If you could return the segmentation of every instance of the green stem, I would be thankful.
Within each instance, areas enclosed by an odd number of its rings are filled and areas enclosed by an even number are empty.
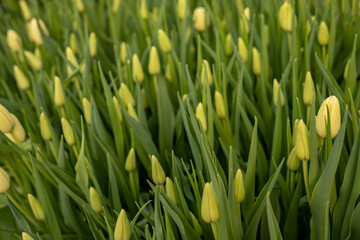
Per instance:
[[[215,240],[218,240],[218,230],[216,224],[217,223],[211,223],[211,226]]]
[[[295,178],[295,174],[292,170],[291,172],[290,175],[291,173],[290,180],[290,193],[292,194],[294,191]]]
[[[311,106],[307,106],[307,114],[306,121],[306,125],[309,126],[310,114]]]
[[[303,170],[304,180],[306,192],[308,200],[308,201],[310,204],[311,196],[309,184],[308,175],[308,166],[307,161],[302,161],[303,165]]]
[[[291,33],[287,33],[288,40],[289,54],[291,60],[292,58],[292,54],[293,56],[292,49],[292,44]]]
[[[324,64],[325,64],[326,56],[326,46],[322,46],[322,56]]]
[[[32,93],[28,88],[26,91],[26,95],[27,94],[29,99],[30,99],[31,104],[34,106],[36,106],[34,97]]]

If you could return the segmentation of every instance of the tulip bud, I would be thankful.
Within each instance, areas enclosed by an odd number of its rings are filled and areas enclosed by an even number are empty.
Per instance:
[[[12,137],[16,139],[11,139],[12,141],[21,143],[25,141],[26,135],[25,131],[22,125],[16,116],[12,114],[10,114],[14,121],[14,126],[12,130],[11,135],[10,133],[6,133],[6,135],[10,135]],[[13,140],[17,139],[16,140],[16,141]]]
[[[150,51],[150,55],[148,69],[150,74],[152,75],[156,75],[160,73],[160,62],[158,54],[157,49],[153,46]]]
[[[250,18],[250,11],[249,7],[248,7],[244,9],[243,13],[245,17],[249,22]]]
[[[231,54],[232,56],[233,51],[231,39],[231,34],[229,34],[231,33],[227,34],[225,44],[225,51],[226,55],[230,56]]]
[[[64,106],[65,101],[64,99],[64,95],[61,81],[59,77],[57,76],[55,76],[54,79],[54,84],[55,88],[54,93],[54,101],[56,106],[60,107]]]
[[[310,106],[312,104],[312,100],[315,93],[315,90],[313,80],[310,72],[308,71],[306,74],[304,86],[303,95],[303,100],[306,105]]]
[[[167,196],[177,205],[178,204],[173,182],[169,177],[166,177],[166,182],[165,187]]]
[[[285,31],[287,32],[291,32],[292,28],[293,10],[292,6],[286,1],[285,1],[281,7],[280,7],[278,15],[280,27]]]
[[[171,50],[171,44],[169,39],[166,33],[161,29],[159,29],[158,32],[158,37],[159,43],[161,50],[165,53],[169,53]]]
[[[201,206],[201,215],[203,219],[206,223],[214,223],[218,221],[219,219],[219,207],[215,191],[211,183],[205,183],[205,184],[202,197]]]
[[[64,118],[62,118],[61,121],[62,128],[64,136],[66,142],[71,146],[75,144],[75,138],[73,130],[69,122]]]
[[[264,27],[264,36],[266,45],[269,45],[270,39],[269,27],[270,26],[266,25]]]
[[[152,169],[152,176],[153,182],[157,185],[163,185],[165,181],[165,173],[157,158],[153,155],[152,155],[151,159]]]
[[[131,148],[127,156],[125,163],[125,170],[128,172],[134,171],[136,168],[136,161],[135,152],[133,148]]]
[[[242,38],[238,38],[238,45],[239,53],[244,63],[247,61],[248,54],[247,49],[247,48],[243,39]]]
[[[71,64],[72,65],[68,65],[67,68],[68,75],[71,75],[73,71],[72,69],[74,68],[78,68],[79,66],[78,62],[74,54],[74,53],[70,47],[67,47],[66,50],[66,55],[67,59]]]
[[[120,47],[120,59],[123,64],[126,61],[127,55],[126,43],[125,42],[121,42]],[[134,58],[133,60],[133,65],[134,63]],[[141,67],[141,64],[140,65]],[[142,69],[141,70],[142,72]]]
[[[317,137],[317,149],[321,149],[319,148],[323,147],[324,141],[323,137],[322,139],[318,134]]]
[[[310,159],[310,154],[309,139],[308,130],[305,124],[301,119],[298,124],[298,126],[296,136],[296,153],[297,157],[301,160],[306,161]]]
[[[20,90],[24,90],[28,89],[30,85],[29,81],[25,75],[17,65],[14,65],[13,67],[14,75],[17,85]]]
[[[121,123],[122,121],[122,117],[121,108],[119,103],[116,97],[114,95],[113,97],[113,101],[116,112],[118,117],[120,121]]]
[[[320,24],[318,34],[318,40],[320,44],[320,45],[325,46],[328,44],[329,38],[329,31],[327,26],[325,22],[323,20]]]
[[[2,131],[4,133],[9,133],[13,130],[15,123],[14,119],[12,118],[11,114],[4,106],[0,104],[0,131]]]
[[[90,36],[89,37],[89,44],[90,56],[93,57],[97,54],[97,40],[96,36],[94,32],[91,32]]]
[[[119,90],[120,99],[121,98],[123,100],[126,106],[130,105],[134,106],[135,105],[135,101],[132,95],[127,86],[123,83],[122,82]]]
[[[235,196],[238,203],[240,203],[244,200],[245,196],[245,190],[244,186],[243,177],[242,173],[240,169],[238,169],[235,176],[234,182],[235,192]]]
[[[91,186],[89,191],[90,193],[90,203],[91,207],[95,212],[100,213],[102,210],[102,206],[101,199],[99,194],[96,190],[96,189],[92,187]]]
[[[144,78],[144,76],[141,64],[139,59],[137,55],[138,54],[134,54],[132,60],[132,72],[133,80],[134,82],[138,81],[141,84],[143,82]],[[150,63],[149,66],[150,68]],[[126,52],[126,49],[125,50]]]
[[[42,66],[42,64],[41,59],[32,53],[33,52],[28,51],[24,51],[24,54],[27,60],[33,69],[34,68],[36,70],[40,70]]]
[[[296,135],[298,127],[299,120],[297,118],[294,123],[293,130],[293,145],[295,148],[296,144]]]
[[[311,31],[311,24],[309,20],[307,20],[306,23],[306,35],[309,35]]]
[[[344,79],[347,80],[348,78],[348,74],[350,62],[350,59],[349,59],[346,64],[345,67],[343,75]]]
[[[128,114],[134,119],[137,121],[139,121],[137,114],[133,106],[134,105],[128,104],[127,106],[128,110]]]
[[[44,113],[43,111],[40,116],[40,127],[41,135],[44,140],[51,140],[51,132],[49,127],[48,122]]]
[[[165,77],[169,82],[173,82],[172,81],[171,66],[170,63],[167,63],[165,69]]]
[[[291,151],[288,157],[288,159],[286,163],[287,164],[287,168],[291,171],[295,172],[296,170],[297,172],[300,166],[300,161],[298,157],[297,158],[296,150],[295,146]]]
[[[7,43],[11,50],[15,52],[20,52],[22,48],[22,41],[20,37],[14,30],[11,29],[7,31]]]
[[[325,138],[327,137],[326,132],[326,125],[329,123],[327,111],[327,108],[329,112],[330,122],[331,138],[334,138],[338,133],[340,129],[341,122],[341,118],[340,107],[339,102],[336,96],[331,96],[324,100],[324,101],[320,107],[317,115],[315,120],[316,130],[317,133],[320,137]]]
[[[41,53],[39,48],[37,46],[34,51],[35,56],[36,56],[40,59],[42,59]]]
[[[221,119],[225,119],[226,115],[225,108],[224,100],[222,94],[220,92],[216,91],[215,92],[215,107],[217,116]]]
[[[284,95],[280,86],[277,80],[275,79],[274,78],[273,85],[273,100],[275,105],[277,105],[278,99],[279,94],[280,96],[280,105],[284,107],[285,101]]]
[[[28,233],[24,232],[22,232],[22,240],[34,240]]]
[[[204,108],[202,103],[199,103],[196,109],[196,117],[200,122],[204,131],[206,132],[207,130],[207,125],[205,113]]]
[[[36,219],[40,221],[44,221],[45,219],[45,218],[44,214],[43,209],[39,201],[36,197],[31,194],[28,194],[28,200],[30,204],[30,206],[34,215]]]
[[[130,238],[130,226],[126,213],[124,209],[122,209],[117,219],[114,231],[114,240],[129,240]]]
[[[147,99],[144,87],[142,90],[141,88],[141,95],[143,103],[143,105],[144,109],[147,109],[149,105]]]
[[[91,123],[91,105],[88,99],[87,98],[83,98],[83,109],[85,121],[89,124]]]
[[[43,43],[43,41],[40,29],[41,28],[41,29],[45,35],[49,35],[48,29],[47,28],[43,21],[40,19],[33,18],[30,20],[29,31],[29,36],[30,40],[34,42],[38,45],[42,45]],[[39,27],[40,25],[40,28]]]
[[[112,7],[112,11],[113,13],[117,13],[119,7],[121,2],[121,0],[114,0],[113,3]]]
[[[0,168],[0,193],[4,193],[5,192],[9,189],[10,185],[10,178],[6,171],[1,167]]]
[[[204,235],[203,234],[203,232],[202,228],[197,219],[191,211],[190,214],[192,220],[193,226],[196,231],[199,235],[200,236]]]
[[[78,53],[78,49],[77,40],[75,33],[71,33],[70,36],[69,43],[70,47],[75,55],[76,54]]]
[[[207,26],[206,19],[206,11],[204,7],[199,7],[194,10],[193,15],[194,27],[197,31],[204,32],[206,29],[206,24]]]
[[[211,85],[213,81],[212,76],[211,69],[207,60],[203,60],[201,75],[201,81],[204,86],[206,81],[209,85]]]
[[[148,18],[148,11],[147,7],[146,0],[141,0],[140,7],[140,15],[143,20],[147,20]]]
[[[255,47],[253,47],[252,52],[253,71],[254,75],[259,76],[260,74],[261,67],[260,63],[261,63],[260,57],[260,53],[258,51]]]
[[[31,13],[27,4],[26,1],[22,0],[19,1],[20,8],[24,17],[24,18],[26,21],[30,20],[31,16]]]
[[[178,13],[178,15],[181,20],[184,19],[186,11],[186,0],[179,0],[178,3],[177,7]]]
[[[84,11],[85,8],[83,3],[82,0],[75,0],[76,2],[76,7],[77,9],[80,13]]]

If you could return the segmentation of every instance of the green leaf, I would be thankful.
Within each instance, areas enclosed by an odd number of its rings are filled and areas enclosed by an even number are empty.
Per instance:
[[[271,202],[269,196],[270,196],[270,192],[267,193],[266,202],[267,216],[269,231],[271,240],[276,240],[283,239],[281,234],[280,230],[276,217],[272,208]]]

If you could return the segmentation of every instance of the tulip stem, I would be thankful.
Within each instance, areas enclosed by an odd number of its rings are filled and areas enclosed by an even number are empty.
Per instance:
[[[291,36],[292,38],[291,33],[292,32],[289,32],[287,33],[288,39],[289,52],[290,60],[292,57],[292,41]]]
[[[309,126],[309,122],[310,116],[311,106],[307,106],[307,112],[306,125]]]
[[[295,174],[292,170],[291,172],[290,179],[290,193],[293,193],[294,189],[295,178]]]
[[[211,227],[214,235],[215,240],[219,239],[218,238],[218,232],[217,228],[216,223],[211,223]]]
[[[26,91],[26,95],[27,94],[29,99],[30,99],[31,104],[34,106],[36,106],[33,94],[32,93],[28,88]]]
[[[325,65],[326,55],[326,46],[322,46],[322,55],[324,63]]]
[[[57,161],[57,155],[53,144],[52,140],[49,140],[49,142],[50,148],[53,154],[53,155]]]
[[[305,185],[306,193],[308,200],[308,201],[310,204],[311,196],[309,184],[308,175],[308,166],[307,161],[302,161],[303,165],[303,169],[304,181]]]

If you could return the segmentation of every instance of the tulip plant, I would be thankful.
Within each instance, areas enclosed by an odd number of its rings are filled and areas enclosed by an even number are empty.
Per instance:
[[[105,240],[172,239],[360,239],[360,50],[360,0],[327,1],[323,0],[200,0],[134,0],[130,1],[112,0],[1,0],[0,6],[0,239],[52,239],[56,240],[89,239]]]

